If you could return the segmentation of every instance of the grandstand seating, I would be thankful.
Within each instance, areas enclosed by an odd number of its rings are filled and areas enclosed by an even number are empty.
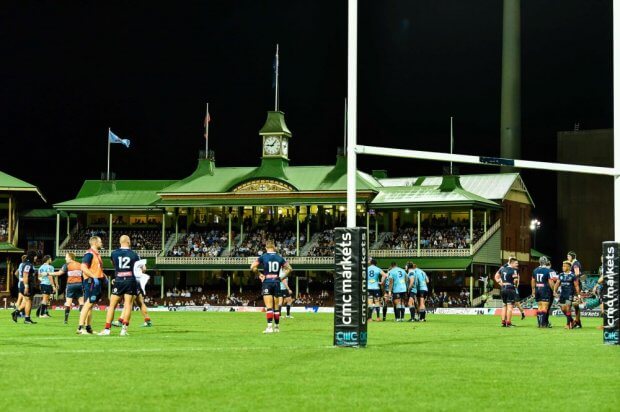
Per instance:
[[[113,231],[113,236],[112,243],[113,247],[118,247],[120,236],[127,235],[131,238],[133,250],[159,250],[161,247],[161,230],[127,228],[125,229],[117,229]],[[108,234],[106,230],[95,228],[91,228],[78,231],[73,235],[65,245],[65,249],[85,250],[89,248],[88,240],[93,236],[99,236],[102,238],[103,248],[107,248],[108,244]],[[167,231],[167,236],[171,233]]]
[[[6,219],[0,219],[0,242],[6,242],[8,239],[8,220]]]
[[[263,250],[267,240],[273,240],[279,253],[285,256],[295,256],[296,252],[296,235],[294,231],[286,230],[273,232],[263,229],[255,229],[245,234],[241,244],[237,246],[231,251],[230,256],[256,256]],[[300,234],[300,248],[305,245],[306,239],[304,234]]]
[[[217,257],[221,255],[228,243],[228,235],[226,231],[220,230],[212,230],[204,232],[190,232],[189,234],[179,235],[176,245],[167,252],[167,256],[188,257]]]
[[[478,226],[474,228],[473,235],[474,235],[473,242],[470,239],[469,225],[466,221],[464,224],[453,224],[445,226],[440,225],[429,227],[426,224],[421,226],[420,245],[420,249],[461,249],[469,247],[470,243],[476,242],[484,233],[483,228]],[[417,227],[402,227],[391,236],[386,237],[382,245],[382,249],[393,249],[397,250],[404,249],[412,249],[417,248]]]

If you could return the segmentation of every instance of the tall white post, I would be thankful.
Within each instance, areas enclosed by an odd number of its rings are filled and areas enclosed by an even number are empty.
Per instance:
[[[617,10],[618,2],[614,0],[613,5],[613,89],[614,111],[613,115],[614,119],[613,124],[614,129],[613,133],[614,145],[614,168],[617,169],[620,167],[620,131],[615,129],[620,129],[620,10]],[[620,241],[620,176],[616,175],[614,178],[614,233],[615,241]]]
[[[113,244],[112,238],[113,234],[113,215],[111,212],[109,215],[109,231],[108,235],[109,239],[108,244],[108,253],[111,253]]]
[[[417,212],[417,257],[420,257],[421,245],[421,212],[419,209]]]
[[[107,139],[108,148],[107,163],[107,179],[109,182],[110,178],[110,134],[111,128],[109,128],[109,131]]]
[[[60,232],[60,213],[61,212],[57,211],[56,218],[56,240],[55,255],[57,258],[59,254],[60,240],[59,234]]]
[[[357,167],[355,147],[357,144],[357,132],[356,128],[357,118],[357,23],[358,17],[357,0],[348,0],[348,74],[347,91],[348,103],[347,126],[347,227],[351,228],[356,226],[356,171]]]

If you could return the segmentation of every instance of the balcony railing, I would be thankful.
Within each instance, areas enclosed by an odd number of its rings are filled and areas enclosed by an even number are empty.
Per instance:
[[[256,259],[256,257],[156,257],[156,264],[192,265],[248,265],[248,268]],[[331,257],[287,257],[286,259],[293,267],[297,264],[314,265],[334,264],[334,256]]]
[[[157,257],[161,252],[161,250],[133,250],[142,258],[148,258]],[[59,252],[59,256],[63,256],[67,253],[72,253],[78,256],[83,256],[87,251],[87,249],[60,249]],[[103,257],[109,257],[111,252],[107,249],[101,249],[99,254]]]
[[[466,257],[470,256],[470,251],[468,247],[463,249],[421,249],[419,255],[417,249],[391,249],[375,250],[369,251],[372,257],[423,257]]]

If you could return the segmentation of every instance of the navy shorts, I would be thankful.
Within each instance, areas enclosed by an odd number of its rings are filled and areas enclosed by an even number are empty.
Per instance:
[[[573,295],[561,294],[559,299],[559,303],[562,304],[572,304],[573,302],[574,297]]]
[[[514,304],[516,299],[516,292],[515,288],[511,287],[503,287],[501,291],[501,298],[503,303],[506,304]]]
[[[288,289],[281,289],[281,287],[278,291],[278,297],[286,298],[290,297],[290,293],[289,293]]]
[[[89,278],[88,280],[84,282],[84,296],[87,301],[91,303],[96,303],[101,299],[102,291],[101,289],[102,283],[101,279],[94,280]]]
[[[379,289],[368,289],[368,297],[377,299],[381,297],[382,295],[381,290]]]
[[[125,280],[120,280],[117,278],[114,283],[114,286],[112,290],[112,294],[117,296],[130,295],[134,296],[137,295],[137,291],[138,287],[136,280],[132,278]]]
[[[82,283],[69,283],[66,288],[65,297],[74,299],[83,297],[84,293],[83,292],[83,288]]]
[[[23,282],[19,282],[19,284],[18,289],[21,294],[27,297],[32,297],[34,294],[33,288],[32,284],[29,284],[29,289],[28,294],[24,293],[25,288]]]
[[[395,292],[393,293],[392,294],[392,298],[393,300],[398,299],[403,299],[407,298],[407,293],[405,292]]]
[[[417,291],[417,297],[420,298],[426,298],[428,294],[428,291],[426,290],[421,290]]]
[[[539,288],[538,287],[535,291],[535,298],[536,302],[550,302],[550,297],[551,295],[549,291],[545,289]]]
[[[53,289],[52,285],[42,285],[44,284],[40,285],[40,289],[42,294],[46,294],[49,295],[53,294]]]
[[[264,281],[261,287],[262,295],[265,296],[279,296],[279,288],[280,290],[279,282],[272,282]]]

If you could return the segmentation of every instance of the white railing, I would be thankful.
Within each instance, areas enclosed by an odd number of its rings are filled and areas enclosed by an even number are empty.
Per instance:
[[[134,250],[142,258],[146,258],[155,257],[160,254],[161,250]],[[88,251],[85,249],[60,249],[59,252],[59,256],[63,256],[67,253],[72,253],[78,256],[82,256]],[[110,251],[106,249],[101,249],[99,254],[103,257],[110,257]]]
[[[373,257],[467,257],[471,255],[468,247],[463,249],[421,249],[419,255],[417,249],[399,249],[395,250],[389,249],[377,250],[373,250],[370,252]]]
[[[472,251],[472,255],[476,253],[486,242],[486,241],[498,231],[501,225],[501,221],[497,220],[490,228],[487,228],[487,232],[483,234],[483,235],[473,246]]]
[[[156,264],[192,265],[248,265],[248,268],[256,259],[256,257],[156,257]],[[334,256],[330,257],[287,257],[286,259],[294,267],[295,264],[309,264],[313,265],[334,264]]]

